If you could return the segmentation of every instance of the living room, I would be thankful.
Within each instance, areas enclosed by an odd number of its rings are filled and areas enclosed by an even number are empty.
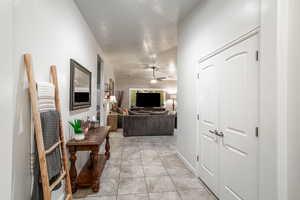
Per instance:
[[[122,104],[123,91],[117,91],[118,96],[116,103],[112,106],[112,110],[108,116],[108,124],[112,127],[113,130],[117,130],[117,128],[123,128],[123,136],[144,136],[167,135],[174,135],[174,130],[177,126],[176,105],[176,94],[173,89],[173,91],[163,89],[147,88],[130,88],[128,94],[129,92],[129,105]],[[128,110],[126,106],[128,106]]]
[[[134,134],[133,132],[138,135],[172,135],[177,124],[176,109],[177,104],[176,99],[177,88],[176,77],[176,68],[172,61],[173,64],[167,65],[167,70],[163,69],[161,64],[145,64],[144,70],[139,77],[136,75],[135,79],[126,78],[127,74],[119,74],[116,70],[117,78],[115,96],[116,94],[116,102],[113,107],[115,112],[111,112],[111,116],[118,112],[119,117],[118,122],[118,128],[123,128],[124,134],[128,136]],[[133,124],[139,123],[133,122],[139,118],[142,122],[140,128],[134,127],[138,130],[131,130]],[[153,126],[155,121],[160,121],[160,125],[157,127],[163,127],[163,123],[165,126],[165,133],[163,129],[158,130]],[[146,130],[152,130],[152,133],[145,134]],[[166,70],[165,74],[157,70]],[[173,76],[172,80],[169,80],[169,76]],[[156,77],[156,74],[160,74],[160,77]],[[170,56],[170,60],[175,59]],[[143,115],[145,119],[141,120]],[[150,127],[145,126],[146,124]],[[151,126],[151,121],[153,121]]]

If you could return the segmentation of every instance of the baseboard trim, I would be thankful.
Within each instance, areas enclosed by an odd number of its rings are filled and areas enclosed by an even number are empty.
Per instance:
[[[182,160],[184,164],[195,176],[199,178],[199,179],[202,183],[203,184],[204,184],[206,190],[217,199],[219,200],[219,199],[210,189],[206,184],[201,178],[199,174],[195,168],[193,167],[189,161],[185,159],[183,155],[177,150],[176,152],[177,154],[180,159],[181,160]]]
[[[184,164],[194,175],[198,177],[198,175],[197,171],[187,159],[185,159],[185,157],[177,150],[176,152],[178,156],[180,159],[181,160],[182,160]]]

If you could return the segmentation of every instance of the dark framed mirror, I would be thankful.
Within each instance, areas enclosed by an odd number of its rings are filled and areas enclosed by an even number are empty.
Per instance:
[[[91,85],[92,73],[80,64],[74,60],[70,58],[70,110],[72,111],[81,109],[91,107]]]

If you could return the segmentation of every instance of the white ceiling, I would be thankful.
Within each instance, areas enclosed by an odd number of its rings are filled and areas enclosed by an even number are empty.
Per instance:
[[[167,75],[176,78],[176,71],[173,66],[176,66],[177,34],[177,27],[179,22],[200,0],[75,0],[84,17],[94,33],[96,38],[105,54],[110,60],[115,67],[115,74],[117,78],[121,78],[145,80],[147,83],[152,77],[151,71],[146,71],[141,63],[152,63],[153,55],[156,55],[156,62],[162,66],[157,76],[163,76]]]

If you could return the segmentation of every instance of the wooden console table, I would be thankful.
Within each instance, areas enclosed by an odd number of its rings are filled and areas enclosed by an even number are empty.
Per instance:
[[[70,170],[70,174],[72,189],[72,193],[76,192],[78,187],[92,187],[93,192],[98,192],[99,190],[100,180],[99,180],[105,166],[106,161],[109,160],[110,156],[109,131],[111,127],[107,126],[106,127],[102,127],[92,130],[91,129],[87,135],[86,133],[85,139],[81,141],[77,141],[73,139],[68,141],[67,145],[70,155],[70,159],[71,165]],[[77,151],[91,151],[90,157],[82,169],[77,177],[76,162],[77,157],[76,154]],[[105,147],[105,154],[99,154],[99,148],[106,140]]]

